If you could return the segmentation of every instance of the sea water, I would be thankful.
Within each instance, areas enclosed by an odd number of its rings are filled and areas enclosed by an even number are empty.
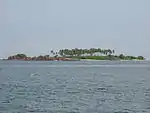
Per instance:
[[[29,61],[31,62],[23,61],[0,61],[0,113],[150,113],[150,62],[146,61],[68,61]]]

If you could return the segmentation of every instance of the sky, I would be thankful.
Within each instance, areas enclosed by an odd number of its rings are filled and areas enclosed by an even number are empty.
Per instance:
[[[43,54],[48,54],[52,49],[54,50],[66,48],[106,48],[115,49],[117,54],[122,53],[129,55],[142,55],[149,59],[150,59],[150,10],[149,3],[150,5],[150,0],[0,0],[0,58],[4,58],[10,55],[13,55],[17,53],[24,53],[30,56],[38,55]]]

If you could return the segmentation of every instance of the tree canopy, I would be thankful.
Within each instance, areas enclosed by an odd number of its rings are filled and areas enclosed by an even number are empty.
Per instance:
[[[23,54],[18,54],[11,56],[8,57],[8,60],[15,60],[13,59],[20,60],[53,60],[59,58],[57,57],[69,58],[84,59],[88,59],[105,60],[133,60],[135,59],[140,60],[144,60],[146,59],[142,56],[125,56],[124,54],[116,55],[115,56],[115,51],[113,48],[112,50],[110,49],[94,48],[84,49],[78,48],[75,48],[71,49],[62,49],[58,51],[51,50],[50,53],[54,56],[46,55],[42,56],[41,54],[40,56],[28,57],[27,55]]]

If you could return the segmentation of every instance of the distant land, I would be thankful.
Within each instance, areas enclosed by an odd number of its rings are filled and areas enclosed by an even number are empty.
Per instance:
[[[130,56],[122,54],[118,55],[115,55],[115,50],[107,49],[96,48],[84,49],[75,48],[73,49],[62,49],[58,51],[55,51],[51,50],[49,54],[48,52],[48,55],[44,55],[44,56],[42,55],[38,56],[30,57],[26,55],[21,53],[21,54],[19,53],[15,55],[11,56],[10,56],[7,58],[3,60],[16,60],[33,61],[51,61],[55,60],[60,61],[77,61],[82,59],[97,60],[144,60],[146,59],[142,56]],[[52,55],[49,55],[50,54]]]

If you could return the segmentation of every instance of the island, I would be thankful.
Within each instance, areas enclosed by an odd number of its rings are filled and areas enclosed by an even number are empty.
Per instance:
[[[22,54],[18,54],[11,56],[10,56],[4,60],[16,60],[33,61],[78,61],[83,59],[86,60],[144,60],[146,59],[142,56],[132,56],[121,54],[117,55],[115,54],[115,50],[107,49],[95,48],[85,49],[76,48],[72,49],[62,49],[58,51],[51,50],[48,55],[43,55],[30,57],[26,55],[21,53]]]

